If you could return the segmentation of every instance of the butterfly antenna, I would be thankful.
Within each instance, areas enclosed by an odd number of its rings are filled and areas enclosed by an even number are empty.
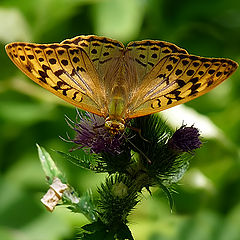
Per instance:
[[[133,127],[129,125],[126,125],[127,127],[134,131],[138,133],[140,137],[141,138],[145,141],[149,143],[150,143],[150,141],[144,138],[141,133],[141,129]]]
[[[132,146],[138,150],[140,154],[144,156],[149,164],[151,164],[151,160],[138,148],[134,143],[133,145],[133,141],[132,143],[128,138],[126,138],[126,142],[127,140]]]

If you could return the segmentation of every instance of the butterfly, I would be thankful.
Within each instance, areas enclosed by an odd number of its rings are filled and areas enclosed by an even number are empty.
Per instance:
[[[105,118],[105,126],[113,135],[125,130],[127,120],[161,111],[191,100],[208,92],[233,74],[239,65],[230,59],[218,58],[206,58],[188,54],[186,50],[166,41],[149,40],[135,41],[129,43],[126,47],[120,42],[109,38],[92,35],[87,35],[65,40],[61,43],[47,44],[38,44],[17,42],[6,45],[6,51],[9,57],[21,71],[38,84],[64,100],[82,109]]]

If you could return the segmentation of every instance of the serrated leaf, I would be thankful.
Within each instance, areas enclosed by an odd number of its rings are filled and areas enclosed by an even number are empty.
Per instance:
[[[99,220],[96,222],[94,222],[90,224],[88,224],[82,227],[82,229],[86,231],[82,234],[82,238],[80,239],[89,240],[101,239],[108,240],[112,240],[116,239],[121,240],[134,240],[130,230],[129,229],[127,225],[123,224],[117,226],[117,230],[114,228],[109,227],[107,226]]]
[[[124,224],[123,224],[120,229],[117,233],[117,236],[119,240],[126,240],[124,239],[130,240],[134,240],[134,239],[128,226]]]
[[[186,162],[181,165],[183,166],[181,166],[175,170],[174,169],[174,173],[169,176],[167,176],[163,181],[162,179],[162,183],[166,186],[171,186],[173,184],[178,182],[183,176],[187,170],[189,166],[189,162]]]
[[[100,221],[96,221],[98,222],[94,222],[90,224],[88,224],[82,227],[82,229],[84,229],[86,231],[91,232],[95,232],[97,230],[101,230],[106,228],[104,224]]]
[[[84,194],[80,197],[77,197],[75,192],[68,192],[66,191],[63,197],[67,205],[70,201],[70,205],[68,208],[72,210],[73,212],[80,213],[84,214],[90,221],[94,221],[94,223],[97,219],[98,218],[97,213],[95,210],[95,204],[94,204],[92,195],[91,191],[89,191]],[[72,202],[73,198],[78,201],[73,201]],[[71,196],[72,194],[72,198]],[[88,231],[90,231],[89,229]]]
[[[57,167],[50,155],[43,147],[41,147],[37,144],[36,144],[38,149],[38,153],[41,164],[45,174],[47,178],[48,183],[51,184],[52,184],[53,180],[54,177],[58,177],[64,183],[66,183],[67,182],[63,174]]]
[[[116,239],[114,237],[115,233],[111,231],[108,230],[106,225],[104,224],[99,220],[96,222],[94,222],[90,224],[88,224],[82,227],[83,230],[87,231],[82,234],[82,238],[79,239],[86,240],[92,240],[101,239],[108,240],[112,240]]]
[[[93,154],[88,154],[84,153],[83,158],[84,159],[82,159],[77,156],[70,153],[65,153],[61,151],[55,151],[64,157],[65,158],[72,163],[77,166],[85,169],[92,170],[94,167],[94,162],[96,161],[97,157]],[[84,152],[83,149],[82,151]]]
[[[168,198],[170,209],[172,212],[174,204],[173,198],[169,190],[161,181],[162,180],[158,180],[158,183],[167,196]]]

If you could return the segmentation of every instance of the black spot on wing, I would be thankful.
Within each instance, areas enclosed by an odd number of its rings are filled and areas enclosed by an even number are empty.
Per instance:
[[[47,50],[46,53],[48,55],[52,54],[53,52],[53,50]]]
[[[105,45],[104,47],[108,49],[111,48],[115,48],[111,45]]]
[[[42,68],[46,73],[47,70],[51,70],[49,66],[43,64],[42,67]]]
[[[97,50],[96,49],[92,49],[91,52],[93,54],[97,54]]]
[[[190,89],[190,90],[194,91],[198,89],[201,85],[201,83],[196,83],[198,84],[193,84]]]
[[[168,105],[172,103],[172,99],[170,98],[169,97],[167,104]]]
[[[165,53],[167,53],[165,54],[172,52],[168,49],[166,49],[161,52]]]
[[[173,68],[174,67],[170,64],[166,66],[166,69],[169,71],[171,71]]]
[[[60,61],[62,62],[61,63],[65,66],[69,65],[68,64],[68,60],[64,59]]]
[[[74,53],[79,54],[79,49],[70,49],[69,51],[71,55],[72,55],[76,54]]]
[[[207,83],[207,87],[208,87],[213,84],[213,80],[211,79],[209,79]]]
[[[109,54],[109,52],[105,52],[104,51],[103,56],[108,56]]]
[[[199,80],[199,78],[197,77],[195,77],[191,79],[190,82],[192,82],[194,84],[198,82]]]
[[[78,57],[74,57],[73,60],[74,63],[76,63],[80,61]]]
[[[213,69],[212,69],[208,70],[209,75],[210,74],[212,74],[216,71]]]
[[[166,73],[164,74],[160,74],[156,77],[159,78],[165,78],[166,77]]]
[[[183,60],[182,63],[185,67],[187,64],[189,64],[189,61],[185,60]]]
[[[82,67],[77,66],[77,71],[86,72],[86,70]]]
[[[175,97],[179,95],[179,94],[182,92],[176,89],[172,91],[168,94],[170,94],[175,95]]]
[[[25,56],[20,56],[20,59],[23,61],[25,61]]]
[[[85,43],[83,42],[79,45],[83,47],[87,47],[89,46]]]
[[[218,77],[223,73],[220,71],[216,73],[216,77]]]
[[[153,103],[151,104],[151,108],[155,109],[156,108],[160,108],[161,107],[161,103],[160,99],[156,99],[155,101],[157,101],[157,107],[154,107]]]
[[[95,42],[91,44],[94,46],[101,46],[99,43]]]
[[[26,65],[26,69],[31,73],[32,72],[32,68],[28,65]]]
[[[64,50],[59,50],[57,51],[59,55],[62,55],[64,52]]]
[[[46,79],[48,76],[46,72],[41,70],[38,70],[38,72],[41,77],[42,78],[37,78],[40,80],[45,83],[47,83]]]
[[[193,66],[196,67],[197,67],[201,64],[198,62],[193,62]]]
[[[157,58],[157,54],[155,52],[153,55],[152,53],[152,58]]]
[[[51,65],[56,64],[56,59],[54,58],[50,58],[52,59],[49,59],[50,64],[53,64]]]
[[[135,58],[135,61],[144,67],[148,66],[147,65],[139,60],[140,59]]]
[[[182,70],[181,69],[177,69],[175,73],[177,75],[178,75],[182,74]]]
[[[63,74],[64,70],[62,69],[55,71],[54,74],[57,78],[58,77]]]
[[[194,70],[191,69],[186,72],[188,76],[192,76],[194,74]]]
[[[179,86],[179,87],[183,87],[186,83],[182,80],[181,79],[177,79],[176,81]]]
[[[34,56],[32,55],[27,55],[27,56],[30,60],[34,59]]]
[[[169,58],[169,61],[172,61],[174,64],[178,62],[178,58],[176,58],[172,56],[172,57]],[[179,57],[180,57],[180,56],[179,55]]]
[[[138,47],[137,50],[146,50],[146,48],[142,47]]]

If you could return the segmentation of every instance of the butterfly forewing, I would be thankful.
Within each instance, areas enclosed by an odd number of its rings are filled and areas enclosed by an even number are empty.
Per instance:
[[[6,51],[11,59],[27,76],[40,85],[56,95],[78,107],[88,111],[100,115],[102,115],[101,109],[102,107],[99,101],[104,101],[101,92],[101,88],[97,73],[91,62],[83,49],[69,45],[57,44],[38,44],[16,43],[6,45]],[[99,88],[99,92],[95,90]]]
[[[184,54],[172,54],[163,58],[145,77],[139,89],[140,94],[133,96],[132,103],[129,107],[129,118],[132,118],[158,112],[163,110],[191,100],[206,93],[226,79],[236,70],[238,66],[236,62],[228,59],[206,58]]]
[[[141,83],[141,82],[146,74],[153,69],[154,66],[162,59],[167,55],[168,55],[172,53],[180,53],[187,54],[187,51],[171,43],[166,42],[162,41],[152,40],[145,40],[141,41],[137,41],[131,42],[127,45],[127,49],[126,50],[129,57],[130,58],[134,60],[134,62],[136,69],[138,82]]]

